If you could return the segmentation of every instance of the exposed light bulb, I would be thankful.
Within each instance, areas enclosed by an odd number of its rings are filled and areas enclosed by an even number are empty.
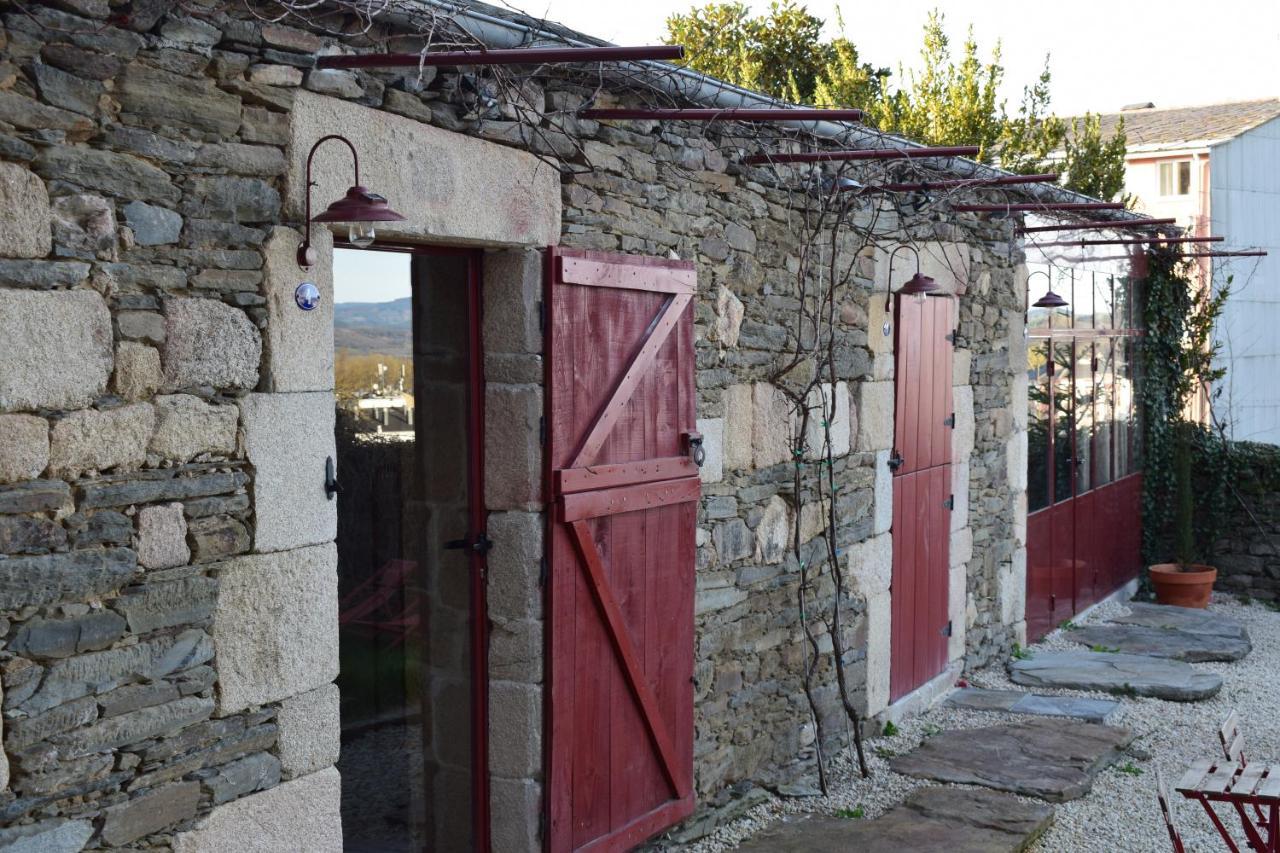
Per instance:
[[[349,226],[348,239],[351,244],[362,248],[370,246],[376,239],[375,225],[371,222],[352,222]]]
[[[923,304],[926,300],[927,296],[927,292],[921,292],[912,294],[912,298],[918,303]]]

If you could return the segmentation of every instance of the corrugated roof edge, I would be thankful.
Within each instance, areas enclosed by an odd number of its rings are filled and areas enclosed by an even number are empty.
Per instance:
[[[566,46],[606,46],[611,43],[550,22],[535,19],[483,3],[442,0],[412,0],[417,4],[434,8],[449,14],[474,37],[492,48],[515,48],[529,46],[533,41],[557,43]],[[750,107],[788,107],[796,106],[714,78],[688,68],[655,61],[639,61],[625,64],[652,76],[651,82],[671,95],[703,106],[721,108]],[[919,143],[852,122],[788,122],[822,137],[859,147],[924,147]],[[1086,202],[1098,199],[1052,184],[1018,185],[1017,193],[1031,202]],[[1014,173],[957,156],[952,172],[962,177],[1001,177]],[[1098,218],[1120,220],[1143,219],[1147,216],[1127,211],[1098,211]]]

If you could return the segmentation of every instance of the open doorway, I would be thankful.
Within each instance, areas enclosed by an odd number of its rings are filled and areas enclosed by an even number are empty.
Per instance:
[[[482,385],[478,342],[479,253],[403,248],[378,251],[337,248],[334,263],[339,583],[342,815],[345,850],[385,853],[486,849],[487,800],[484,722],[485,699],[483,569],[485,544],[481,489]]]

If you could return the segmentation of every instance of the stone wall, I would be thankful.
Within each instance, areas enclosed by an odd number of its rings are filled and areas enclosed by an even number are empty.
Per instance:
[[[1220,570],[1215,589],[1266,601],[1280,608],[1280,449],[1267,444],[1235,443],[1233,452],[1240,467],[1239,475],[1232,487],[1239,500],[1233,499],[1225,518],[1222,531],[1207,561]]]
[[[330,239],[313,228],[321,263],[310,272],[326,307],[304,315],[293,307],[304,152],[324,132],[350,133],[373,185],[413,216],[393,233],[402,238],[500,247],[564,244],[695,260],[698,415],[708,452],[697,542],[696,766],[699,801],[710,807],[750,785],[775,785],[811,768],[815,733],[799,679],[805,652],[795,602],[799,563],[785,543],[798,520],[804,560],[819,571],[825,550],[823,511],[807,486],[795,494],[791,452],[818,439],[799,435],[777,371],[795,325],[805,194],[728,160],[715,129],[638,122],[615,126],[566,117],[591,91],[560,77],[529,85],[520,97],[573,128],[576,149],[554,131],[532,138],[501,104],[476,121],[474,92],[458,74],[312,71],[316,51],[340,49],[330,37],[213,12],[197,19],[159,5],[107,23],[108,3],[72,2],[3,15],[8,73],[0,87],[0,503],[0,629],[5,711],[0,842],[33,837],[50,850],[123,845],[180,850],[339,848],[337,753],[335,517],[319,475],[333,450]],[[925,268],[959,298],[950,659],[956,667],[989,661],[1021,636],[1025,522],[1025,398],[1022,282],[1009,222],[925,221],[894,238],[923,248]],[[535,848],[542,777],[542,568],[540,276],[536,251],[491,252],[485,264],[486,494],[495,549],[490,558],[492,790],[498,849]],[[838,248],[855,272],[841,299],[834,378],[816,395],[831,421],[838,524],[832,532],[852,594],[845,608],[851,688],[867,714],[887,706],[894,355],[879,332],[889,271],[883,250],[861,250],[851,233]],[[849,737],[828,670],[817,700],[831,750]],[[346,189],[347,154],[339,146],[316,157],[322,199]],[[570,157],[574,168],[562,176],[521,149]],[[814,607],[833,594],[828,566]]]

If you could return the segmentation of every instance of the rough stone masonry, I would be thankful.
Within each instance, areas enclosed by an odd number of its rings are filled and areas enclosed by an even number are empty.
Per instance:
[[[709,455],[698,529],[695,770],[704,812],[749,786],[778,784],[812,768],[814,730],[799,678],[804,649],[795,601],[798,566],[786,543],[797,512],[806,555],[821,555],[826,524],[810,496],[791,493],[792,415],[770,380],[794,322],[801,229],[795,193],[727,160],[713,131],[649,122],[614,126],[570,117],[592,89],[561,75],[526,85],[519,113],[504,103],[477,117],[461,73],[315,71],[316,52],[362,50],[369,43],[246,18],[222,7],[64,0],[3,13],[0,46],[0,653],[4,709],[0,783],[0,846],[55,851],[122,847],[179,851],[272,849],[272,839],[311,851],[339,849],[335,513],[314,472],[333,446],[332,313],[300,317],[289,304],[300,224],[298,144],[332,121],[369,153],[368,172],[408,198],[440,198],[408,232],[508,249],[554,244],[694,259],[700,288],[696,307],[698,412]],[[1025,553],[1025,373],[1022,258],[1009,225],[966,219],[922,222],[900,238],[922,244],[925,270],[958,296],[951,654],[954,668],[983,665],[1021,637]],[[489,433],[507,475],[492,474],[493,691],[495,847],[534,849],[541,805],[541,465],[533,437],[542,402],[537,252],[492,254],[485,276],[513,286],[486,294]],[[843,306],[835,379],[820,391],[832,410],[840,567],[851,582],[849,661],[864,712],[878,714],[888,703],[894,366],[891,346],[878,332],[889,275],[883,251],[864,251]],[[833,750],[848,742],[829,672],[818,703]],[[389,139],[417,139],[440,153],[409,165],[375,153]],[[524,132],[528,111],[567,119],[577,142]],[[530,202],[514,211],[492,203],[492,193],[518,186]],[[576,161],[563,176],[526,152]],[[439,182],[485,187],[484,193],[440,195]],[[332,251],[326,234],[315,229],[322,260]],[[312,274],[326,287],[325,260]]]

